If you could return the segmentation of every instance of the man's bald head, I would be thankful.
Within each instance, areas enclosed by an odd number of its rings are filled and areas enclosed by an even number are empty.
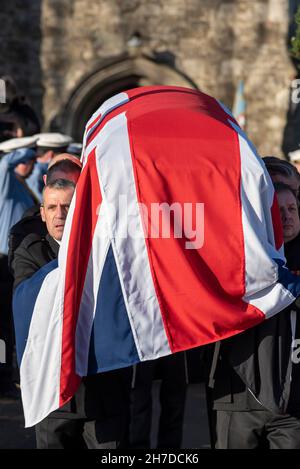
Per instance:
[[[49,164],[47,174],[44,182],[48,184],[58,179],[66,179],[71,181],[76,184],[81,172],[81,163],[79,159],[73,155],[66,153],[62,153],[54,157]]]

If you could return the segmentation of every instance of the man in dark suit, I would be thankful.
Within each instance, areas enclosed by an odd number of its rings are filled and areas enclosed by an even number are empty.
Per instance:
[[[300,449],[300,404],[299,393],[300,379],[299,340],[300,336],[299,303],[297,299],[292,305],[258,325],[230,338],[220,342],[216,346],[212,363],[209,387],[211,390],[210,395],[213,437],[217,449]],[[284,246],[288,267],[294,274],[299,275],[300,269],[300,232],[299,205],[295,191],[289,186],[283,183],[275,183],[283,230]]]
[[[115,449],[122,446],[125,432],[129,405],[129,397],[130,377],[128,369],[124,369],[99,374],[83,378],[81,385],[72,400],[58,410],[52,413],[36,426],[37,448],[42,449],[84,448],[101,449],[106,448]],[[23,281],[31,276],[46,264],[57,257],[68,211],[75,187],[74,181],[58,179],[46,184],[43,193],[43,202],[41,208],[41,216],[46,225],[47,232],[45,236],[33,233],[26,236],[15,251],[12,264],[15,281],[15,288]]]

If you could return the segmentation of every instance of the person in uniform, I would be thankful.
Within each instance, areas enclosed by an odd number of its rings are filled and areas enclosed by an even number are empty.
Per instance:
[[[33,206],[37,201],[26,181],[33,169],[35,163],[36,157],[35,145],[36,141],[36,137],[22,137],[8,140],[0,144],[0,151],[2,155],[0,158],[0,339],[5,342],[6,354],[6,363],[0,363],[0,398],[19,398],[19,392],[14,383],[13,368],[13,360],[14,342],[12,312],[11,308],[13,279],[8,268],[8,237],[10,228],[20,220],[25,210]]]
[[[48,167],[54,157],[59,154],[65,153],[72,140],[70,136],[58,133],[42,133],[35,135],[36,139],[36,143],[37,159],[33,171],[27,180],[27,184],[28,184],[40,203],[42,199],[42,193],[44,185],[44,175],[47,173]]]

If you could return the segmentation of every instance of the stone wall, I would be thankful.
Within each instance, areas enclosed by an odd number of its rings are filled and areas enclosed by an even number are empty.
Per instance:
[[[14,77],[21,92],[28,96],[36,109],[41,116],[43,103],[44,87],[42,73],[40,63],[41,29],[41,0],[0,0],[0,75],[10,75]]]
[[[76,88],[91,71],[102,67],[106,60],[127,54],[132,54],[132,37],[140,38],[140,44],[135,53],[153,57],[168,57],[168,66],[174,65],[201,89],[223,101],[231,108],[235,89],[239,79],[244,79],[247,105],[247,132],[262,154],[280,154],[281,143],[287,108],[289,83],[294,71],[287,54],[286,39],[288,22],[286,0],[171,0],[167,2],[160,0],[39,0],[23,1],[11,0],[0,17],[4,22],[8,17],[8,23],[0,33],[0,39],[5,45],[4,61],[0,66],[0,72],[7,70],[17,76],[18,80],[26,82],[26,89],[44,117],[45,129],[60,111]]]

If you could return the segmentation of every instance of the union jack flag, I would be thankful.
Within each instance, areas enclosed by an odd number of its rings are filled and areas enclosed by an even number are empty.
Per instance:
[[[198,91],[184,88],[156,86],[135,89],[117,95],[106,101],[92,117],[86,127],[82,156],[83,168],[68,215],[58,260],[47,265],[18,286],[14,296],[14,311],[20,366],[21,386],[26,426],[32,426],[68,401],[75,393],[82,376],[123,367],[224,339],[255,325],[277,313],[293,302],[300,292],[300,280],[285,268],[280,224],[273,186],[262,161],[230,113],[217,100]],[[198,226],[189,232],[179,229],[185,219],[185,211],[159,212],[162,218],[169,214],[170,236],[161,236],[153,227],[153,205],[167,207],[189,207],[189,218],[197,221],[197,206],[200,214]],[[126,199],[126,210],[120,200]]]

